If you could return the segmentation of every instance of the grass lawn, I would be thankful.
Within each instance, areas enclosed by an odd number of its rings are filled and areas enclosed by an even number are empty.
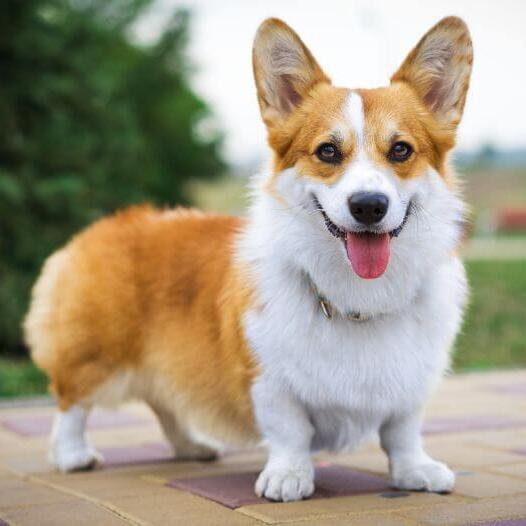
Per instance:
[[[467,266],[471,290],[471,299],[461,336],[457,340],[454,362],[455,370],[501,368],[519,366],[526,367],[526,260],[492,261],[468,261]]]
[[[467,265],[472,293],[470,305],[466,317],[462,333],[457,342],[454,358],[455,371],[477,370],[495,368],[526,367],[526,261],[516,261],[468,261]],[[0,397],[26,396],[45,393],[47,383],[44,375],[28,361],[0,359]]]
[[[29,360],[13,360],[4,358],[0,358],[0,397],[31,396],[31,395],[46,394],[47,380],[43,373],[39,370]]]

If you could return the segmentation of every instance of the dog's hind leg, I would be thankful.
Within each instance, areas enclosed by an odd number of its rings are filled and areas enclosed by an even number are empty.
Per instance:
[[[164,433],[166,437],[173,449],[176,460],[195,460],[208,461],[217,459],[217,453],[214,449],[198,443],[193,440],[177,419],[174,413],[156,404],[149,404],[158,418]]]
[[[56,413],[51,437],[50,460],[61,472],[68,472],[91,469],[103,461],[100,454],[90,446],[86,434],[86,423],[90,410],[80,405],[73,405],[64,411],[59,411]]]

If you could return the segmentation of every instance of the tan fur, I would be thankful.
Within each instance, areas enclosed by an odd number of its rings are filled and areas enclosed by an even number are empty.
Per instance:
[[[154,383],[166,385],[170,395],[174,389],[180,401],[191,400],[192,411],[199,413],[202,430],[213,435],[218,427],[230,430],[228,434],[247,439],[254,438],[253,418],[248,389],[255,370],[241,330],[240,319],[251,300],[251,291],[244,271],[234,264],[230,247],[243,222],[236,218],[185,211],[158,211],[148,207],[134,208],[98,222],[72,240],[66,247],[49,258],[34,289],[31,307],[25,323],[27,341],[32,350],[34,360],[50,376],[52,389],[62,410],[89,399],[94,392],[119,377],[122,372],[153,375]],[[150,393],[141,393],[147,400]]]

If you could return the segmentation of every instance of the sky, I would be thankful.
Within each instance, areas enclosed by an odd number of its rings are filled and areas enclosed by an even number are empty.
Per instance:
[[[448,15],[462,16],[470,28],[474,43],[475,59],[470,91],[463,119],[458,134],[458,148],[466,150],[473,150],[489,142],[501,148],[526,148],[526,2],[522,0],[326,0],[157,0],[136,26],[136,36],[146,42],[155,40],[174,8],[182,6],[190,8],[193,13],[189,55],[196,68],[192,85],[211,105],[219,127],[226,132],[225,155],[233,163],[247,163],[262,157],[266,149],[265,131],[261,122],[252,73],[251,48],[256,28],[266,17],[280,17],[295,29],[336,85],[352,88],[366,88],[389,84],[389,78],[424,33],[441,18]]]

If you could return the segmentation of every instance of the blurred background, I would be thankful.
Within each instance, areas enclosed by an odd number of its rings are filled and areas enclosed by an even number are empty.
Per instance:
[[[297,30],[336,84],[352,87],[382,86],[425,31],[445,15],[461,15],[471,28],[475,47],[475,68],[455,158],[472,211],[473,232],[464,252],[472,288],[471,305],[455,351],[455,371],[526,366],[526,111],[523,103],[526,4],[520,0],[423,2],[415,0],[334,0],[330,2],[279,0],[3,0],[0,13],[0,397],[45,393],[45,379],[29,362],[21,337],[20,323],[28,303],[30,288],[45,258],[81,228],[105,214],[132,203],[148,201],[161,206],[192,204],[205,209],[238,214],[246,207],[246,181],[266,160],[265,133],[259,117],[251,68],[251,43],[258,24],[268,16],[280,16]]]

